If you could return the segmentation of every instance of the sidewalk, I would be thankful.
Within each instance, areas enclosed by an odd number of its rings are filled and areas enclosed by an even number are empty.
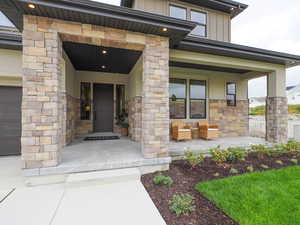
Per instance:
[[[19,182],[24,179],[12,169],[8,169],[9,173],[1,172],[0,177],[0,218],[1,224],[18,225],[67,225],[65,224],[80,225],[84,224],[93,225],[99,224],[110,225],[124,224],[135,225],[166,225],[139,179],[132,179],[106,184],[99,184],[93,183],[89,184],[77,185],[56,184],[33,187],[26,187]],[[1,203],[1,198],[14,188],[13,181],[16,182],[15,190],[4,200]],[[6,164],[9,167],[13,165],[14,160],[17,165],[18,159],[11,159],[10,165]],[[3,169],[2,159],[0,159],[0,171]],[[9,183],[5,181],[4,177],[9,178]]]

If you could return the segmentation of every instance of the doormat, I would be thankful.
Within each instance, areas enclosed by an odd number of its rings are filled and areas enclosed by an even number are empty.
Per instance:
[[[90,141],[105,140],[115,140],[120,139],[120,137],[116,135],[114,136],[92,136],[84,138],[84,141]]]

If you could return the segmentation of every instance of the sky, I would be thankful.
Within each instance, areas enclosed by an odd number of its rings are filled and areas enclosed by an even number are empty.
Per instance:
[[[236,0],[250,6],[242,13],[232,20],[232,42],[239,44],[283,52],[293,54],[300,55],[300,0]],[[251,80],[249,83],[249,97],[253,97],[266,96],[266,80],[264,76],[263,78]],[[287,69],[287,86],[300,84],[300,66]],[[94,0],[101,2],[117,5],[120,5],[120,0]],[[0,13],[0,25],[7,24],[6,20]]]

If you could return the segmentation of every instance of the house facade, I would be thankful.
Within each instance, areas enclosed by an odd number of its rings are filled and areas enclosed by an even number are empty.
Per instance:
[[[221,137],[248,135],[248,80],[262,76],[268,76],[267,118],[267,140],[273,142],[283,142],[287,140],[287,104],[285,88],[286,68],[300,64],[300,56],[293,55],[239,45],[231,43],[231,20],[245,9],[247,5],[229,0],[208,1],[176,0],[121,0],[121,6],[114,6],[92,1],[72,0],[55,0],[50,2],[45,0],[3,0],[0,4],[1,11],[11,20],[22,35],[13,30],[2,30],[0,34],[0,92],[7,98],[0,100],[2,109],[0,123],[6,124],[1,140],[8,148],[4,155],[21,151],[24,169],[51,167],[59,165],[62,160],[61,154],[65,146],[73,142],[78,135],[100,132],[120,132],[120,127],[116,123],[116,117],[125,112],[128,113],[130,139],[140,143],[142,153],[145,158],[165,158],[169,156],[170,124],[171,120],[183,120],[189,124],[194,125],[200,120],[206,119],[220,127]],[[11,116],[10,120],[4,119],[6,115]],[[4,133],[9,133],[12,138],[8,138]]]

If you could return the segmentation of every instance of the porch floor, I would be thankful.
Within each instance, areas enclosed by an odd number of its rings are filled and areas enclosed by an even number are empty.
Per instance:
[[[120,137],[120,139],[112,140],[106,140],[86,141],[82,140],[87,136],[83,136],[64,148],[62,154],[62,163],[56,167],[52,167],[36,169],[28,169],[24,170],[25,177],[26,176],[49,175],[74,173],[105,170],[126,168],[139,167],[155,166],[167,164],[171,162],[171,158],[169,157],[164,158],[148,159],[143,158],[140,143],[132,141],[127,137]],[[102,134],[99,136],[112,136],[116,134],[107,133],[106,134]],[[97,136],[97,134],[90,134],[89,137]]]
[[[56,167],[43,168],[37,169],[28,169],[24,170],[24,176],[51,175],[66,174],[73,173],[94,171],[127,168],[134,168],[132,167],[147,168],[166,165],[172,161],[170,157],[163,158],[145,159],[142,154],[140,143],[135,142],[126,137],[120,137],[120,139],[115,140],[93,141],[83,141],[84,137],[81,137],[63,149],[62,156],[62,163]],[[191,151],[207,153],[210,148],[215,147],[219,145],[223,148],[238,146],[246,147],[252,144],[266,144],[265,140],[261,138],[249,137],[228,137],[209,141],[200,139],[183,142],[170,141],[170,156],[174,157],[182,155],[189,148]],[[90,136],[95,136],[95,134],[91,134]]]
[[[180,142],[172,141],[170,143],[170,155],[174,157],[174,156],[178,156],[183,155],[184,151],[191,150],[189,151],[197,152],[208,153],[210,148],[217,147],[219,144],[222,149],[224,149],[230,147],[248,147],[253,144],[266,144],[268,143],[264,140],[266,139],[260,138],[247,136],[241,137],[230,137],[220,138],[213,140],[209,140],[197,139],[189,141],[184,141]]]

